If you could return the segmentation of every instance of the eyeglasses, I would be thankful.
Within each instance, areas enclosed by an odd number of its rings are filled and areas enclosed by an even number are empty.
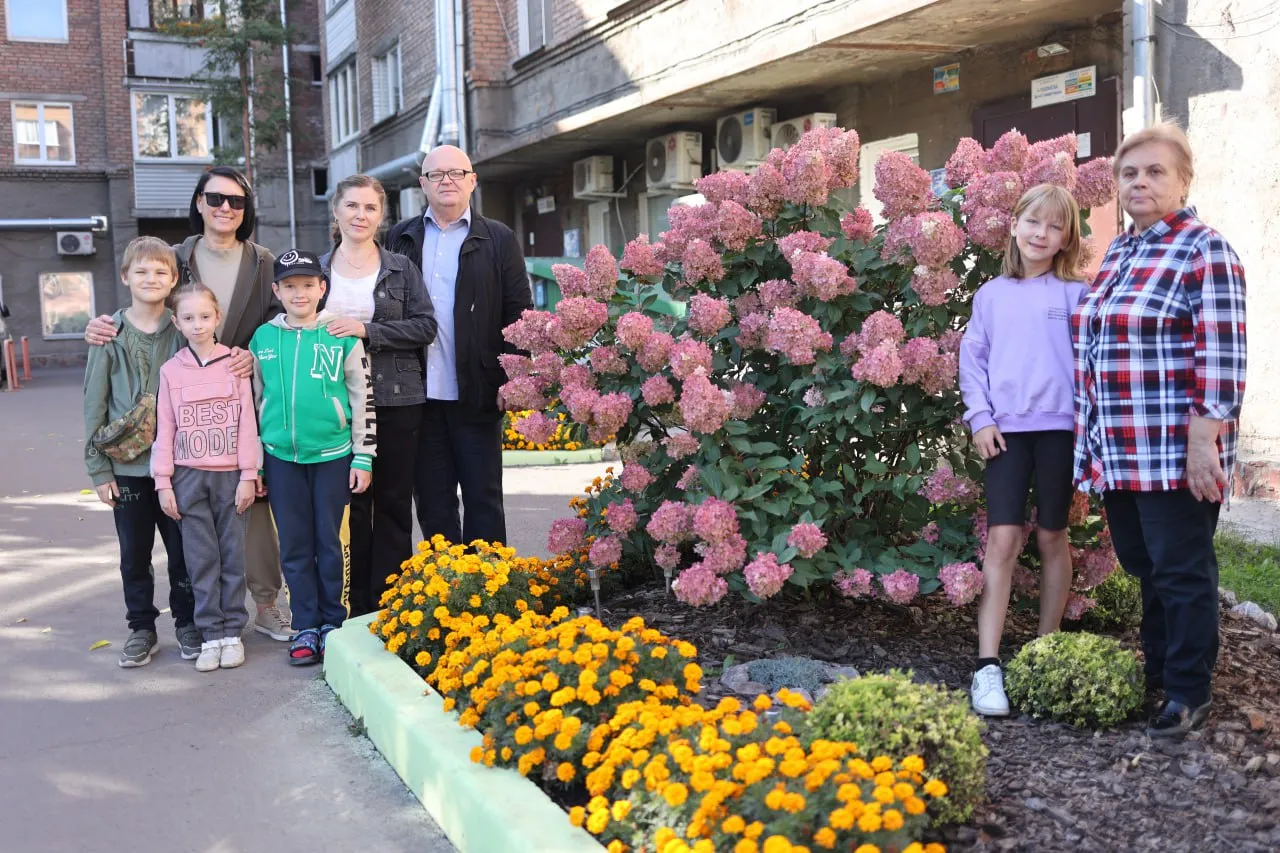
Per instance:
[[[224,203],[228,204],[231,210],[240,211],[245,209],[247,205],[247,197],[243,195],[232,195],[214,192],[204,192],[203,195],[206,203],[210,208],[215,210],[221,208]]]
[[[457,169],[451,169],[447,170],[431,170],[422,174],[430,183],[441,183],[446,177],[455,182],[459,182],[469,175],[475,174],[473,170]]]

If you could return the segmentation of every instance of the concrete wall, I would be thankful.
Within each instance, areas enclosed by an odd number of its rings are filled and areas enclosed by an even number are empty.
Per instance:
[[[1168,0],[1159,7],[1160,17],[1173,22],[1192,22],[1174,26],[1156,24],[1156,71],[1162,115],[1185,125],[1196,156],[1191,202],[1206,222],[1223,233],[1242,259],[1248,283],[1249,368],[1247,392],[1242,417],[1241,461],[1267,460],[1280,465],[1280,337],[1267,332],[1280,325],[1280,162],[1274,154],[1280,131],[1280,34],[1275,29],[1276,15],[1249,22],[1246,10],[1219,0]],[[1228,6],[1232,15],[1246,23],[1231,25]]]

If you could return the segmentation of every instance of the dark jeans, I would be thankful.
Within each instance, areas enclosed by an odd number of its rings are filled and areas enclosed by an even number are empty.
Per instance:
[[[152,553],[158,528],[166,550],[169,581],[169,606],[177,628],[194,623],[194,596],[185,561],[179,524],[161,511],[153,479],[149,477],[117,476],[116,481],[120,494],[113,512],[121,553],[120,565],[129,630],[155,630],[159,612],[154,603],[154,569],[152,563]]]
[[[1147,680],[1163,686],[1167,697],[1195,708],[1210,698],[1212,673],[1217,659],[1219,626],[1218,567],[1213,543],[1220,507],[1217,503],[1197,501],[1187,489],[1159,492],[1105,491],[1104,498],[1109,526],[1121,567],[1141,581],[1143,612],[1141,632]]]
[[[502,486],[501,412],[483,412],[461,403],[429,400],[425,405],[418,451],[416,481],[417,513],[423,536],[427,540],[438,533],[454,544],[466,544],[476,539],[507,543]],[[458,488],[462,493],[463,515],[459,519]]]
[[[290,592],[293,630],[317,629],[324,625],[340,626],[347,616],[342,600],[344,567],[340,530],[344,511],[350,499],[349,476],[351,455],[323,463],[301,464],[285,461],[266,453],[264,457],[264,474],[272,511],[278,529],[283,573]]]
[[[348,599],[352,618],[379,609],[382,594],[388,587],[386,577],[399,573],[401,564],[412,556],[412,501],[423,405],[377,408],[378,455],[374,459],[372,485],[365,493],[351,495],[349,523],[350,541],[350,583]]]

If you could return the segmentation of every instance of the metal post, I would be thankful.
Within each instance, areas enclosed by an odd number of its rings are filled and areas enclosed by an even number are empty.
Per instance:
[[[295,184],[290,82],[290,47],[287,37],[283,43],[283,58],[284,72],[283,77],[285,124],[285,139],[287,177],[290,247],[298,246],[297,237],[295,199]],[[287,17],[286,0],[280,0],[279,7],[282,27],[287,31],[288,24]]]
[[[32,377],[30,370],[29,341],[27,336],[22,336],[20,340],[21,344],[23,367],[23,381],[30,381]]]
[[[5,339],[3,343],[2,352],[6,372],[8,391],[12,392],[17,390],[21,387],[18,381],[14,343],[12,339]]]
[[[1140,119],[1142,129],[1153,125],[1155,118],[1154,79],[1154,11],[1153,0],[1133,0],[1132,7],[1133,49],[1133,106],[1136,114]]]

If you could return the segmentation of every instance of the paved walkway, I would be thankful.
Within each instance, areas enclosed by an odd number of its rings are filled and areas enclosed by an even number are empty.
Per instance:
[[[79,491],[89,485],[82,466],[80,371],[43,371],[18,394],[0,394],[0,670],[0,847],[6,853],[301,853],[366,850],[442,853],[453,848],[367,740],[348,731],[352,721],[314,669],[287,667],[283,645],[252,632],[246,639],[247,664],[239,670],[201,674],[178,657],[170,621],[162,615],[160,648],[151,666],[125,671],[115,664],[126,633],[118,572],[118,553],[110,511]],[[521,469],[507,473],[512,542],[524,552],[543,554],[549,520],[567,512],[566,501],[606,466],[594,465],[562,469]],[[157,602],[167,600],[163,549],[157,549]],[[94,652],[89,646],[104,638],[113,644]]]
[[[1219,530],[1234,533],[1246,539],[1263,544],[1280,546],[1280,501],[1257,498],[1232,498],[1230,504],[1220,515]]]

